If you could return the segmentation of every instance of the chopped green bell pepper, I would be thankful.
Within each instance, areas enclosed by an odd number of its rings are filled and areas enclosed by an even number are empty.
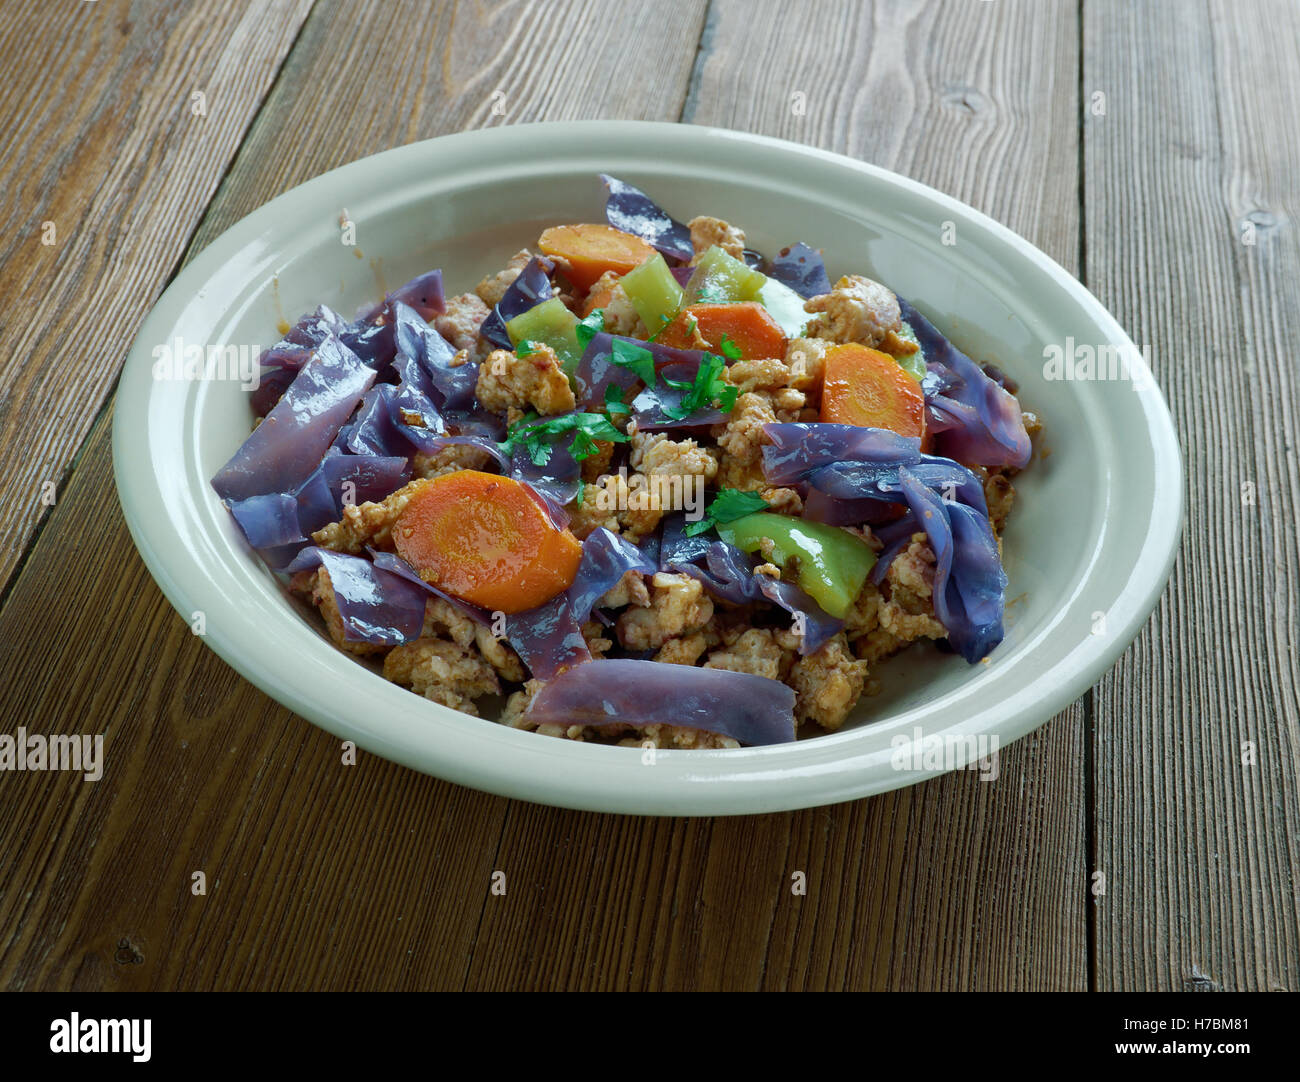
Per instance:
[[[686,287],[687,303],[735,303],[759,300],[759,292],[768,280],[766,276],[726,253],[723,249],[715,245],[700,255]]]
[[[805,298],[777,280],[765,277],[765,282],[760,290],[757,298],[779,326],[788,339],[801,336],[807,324],[812,317],[804,309]]]
[[[623,288],[652,337],[660,331],[674,318],[681,307],[684,296],[682,288],[673,276],[662,255],[656,252],[653,256],[622,277]]]
[[[784,568],[790,557],[797,559],[797,584],[814,598],[827,613],[836,618],[843,618],[859,594],[877,557],[865,542],[840,528],[769,512],[759,512],[716,527],[722,540],[750,553],[758,552],[765,537],[773,542],[771,561]]]
[[[577,318],[569,311],[558,297],[554,297],[520,314],[506,323],[506,329],[511,341],[517,347],[524,341],[538,342],[550,347],[571,379],[583,352],[576,333]]]

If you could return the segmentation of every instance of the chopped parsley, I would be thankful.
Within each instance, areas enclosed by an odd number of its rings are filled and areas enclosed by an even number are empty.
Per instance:
[[[540,420],[531,413],[512,426],[501,446],[503,453],[510,454],[520,445],[524,447],[534,465],[543,466],[551,459],[553,439],[572,432],[571,452],[575,460],[581,461],[596,452],[598,441],[615,442],[628,442],[628,436],[617,429],[603,413],[570,413]]]
[[[586,317],[577,321],[575,332],[579,345],[585,348],[596,334],[605,330],[604,317],[604,309],[596,308]]]
[[[695,536],[720,524],[725,524],[768,509],[770,505],[755,492],[723,488],[710,503],[703,518],[696,522],[687,524],[683,532],[688,536]]]
[[[616,338],[612,342],[611,362],[616,365],[630,369],[648,386],[654,386],[656,378],[654,356],[650,350],[628,339]]]
[[[515,348],[516,356],[522,359],[536,352],[540,344],[530,340],[521,340]]]
[[[626,414],[631,412],[630,407],[623,402],[623,390],[615,384],[609,384],[606,388],[604,398],[606,410],[611,416],[615,414]]]
[[[719,377],[726,367],[722,358],[711,354],[704,354],[693,381],[679,381],[665,378],[665,383],[684,392],[679,407],[664,407],[665,414],[676,420],[681,420],[698,411],[710,407],[715,401],[722,412],[729,412],[733,409],[739,392],[737,388]]]
[[[741,358],[742,352],[730,337],[724,333],[721,338],[720,347],[721,352],[730,360],[737,360]]]

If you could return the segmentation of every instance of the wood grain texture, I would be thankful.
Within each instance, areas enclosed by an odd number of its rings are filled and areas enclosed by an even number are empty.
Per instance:
[[[1300,277],[1300,141],[1292,119],[1300,105],[1300,11],[1282,2],[1131,5],[1090,0],[1085,7],[1085,93],[1106,95],[1105,115],[1088,116],[1086,131],[1087,282],[1140,343],[1147,343],[1182,439],[1187,473],[1188,514],[1181,556],[1155,617],[1120,665],[1100,684],[1096,698],[1097,866],[1106,875],[1106,893],[1095,900],[1097,985],[1102,988],[1300,989],[1300,704],[1297,697],[1300,573],[1296,536],[1300,479],[1295,446],[1300,387],[1292,357],[1300,331],[1300,305],[1293,285]]]
[[[0,684],[5,690],[0,731],[104,732],[108,765],[104,780],[90,785],[63,773],[5,774],[0,785],[0,988],[463,988],[509,802],[441,782],[363,755],[357,767],[343,767],[339,743],[266,698],[206,649],[163,599],[134,550],[115,502],[107,414],[99,419],[74,474],[0,612]],[[624,19],[592,20],[582,4],[325,4],[316,9],[199,231],[192,250],[286,187],[332,166],[407,141],[493,121],[491,91],[505,87],[508,119],[607,115],[610,110],[671,120],[681,112],[704,5],[621,3]],[[618,46],[627,24],[689,45],[635,53]],[[191,894],[192,872],[205,871],[209,893]],[[375,71],[405,74],[376,80]]]
[[[0,7],[0,213],[8,224],[0,243],[0,520],[0,596],[49,505],[50,486],[59,487],[116,379],[122,358],[142,318],[165,285],[310,7],[310,0],[278,0],[269,4],[12,3]]]

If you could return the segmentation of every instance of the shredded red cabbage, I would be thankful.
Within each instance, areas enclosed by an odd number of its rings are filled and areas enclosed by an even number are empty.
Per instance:
[[[800,242],[783,250],[763,268],[767,276],[785,285],[807,299],[831,292],[831,286],[821,252]]]
[[[363,362],[336,337],[331,336],[322,341],[279,402],[211,481],[220,497],[233,501],[268,493],[285,493],[295,491],[315,470],[341,428],[375,380],[375,371]]]
[[[500,348],[510,350],[514,348],[506,328],[506,322],[551,298],[552,291],[549,275],[554,269],[554,262],[543,256],[535,256],[526,264],[480,327],[480,334]]]
[[[689,666],[673,666],[651,661],[627,659],[604,659],[573,667],[548,682],[535,696],[525,716],[538,724],[603,726],[626,725],[669,725],[725,735],[748,747],[795,741],[794,691],[781,682],[752,674]]]
[[[576,368],[574,376],[578,401],[589,409],[602,410],[606,405],[606,389],[612,385],[620,389],[624,404],[629,403],[629,392],[642,383],[633,368],[613,363],[614,341],[621,340],[641,350],[648,350],[653,358],[657,375],[665,372],[674,378],[693,379],[704,355],[704,351],[682,349],[599,331],[590,339]]]
[[[922,348],[928,367],[938,366],[947,374],[946,385],[940,393],[927,389],[927,428],[935,434],[934,447],[943,456],[970,464],[1022,468],[1028,463],[1032,449],[1017,399],[949,341],[912,304],[898,297],[902,318],[912,327]]]
[[[687,574],[701,582],[715,597],[735,605],[768,601],[791,613],[802,626],[800,654],[812,654],[843,628],[843,621],[827,614],[812,597],[796,585],[754,572],[758,562],[749,554],[719,539],[708,545],[701,562],[699,557],[690,561],[675,559],[668,564],[671,570]]]
[[[865,501],[887,506],[905,502],[909,513],[889,525],[873,528],[885,546],[872,572],[873,581],[881,581],[890,563],[918,530],[925,530],[937,558],[934,594],[936,616],[948,631],[951,644],[972,664],[988,654],[1003,638],[1002,618],[1006,583],[980,482],[967,468],[949,459],[921,454],[918,439],[902,437],[885,430],[816,423],[766,424],[765,431],[773,444],[763,449],[765,475],[771,483],[797,487],[809,493],[804,515],[843,525],[845,515],[858,513]]]
[[[689,228],[671,217],[642,191],[611,176],[599,174],[607,192],[605,211],[607,222],[615,228],[639,237],[668,257],[688,262],[694,254]]]
[[[411,583],[363,558],[313,546],[301,551],[285,570],[291,574],[323,565],[328,573],[342,621],[344,636],[349,641],[385,645],[398,645],[418,638],[423,628],[426,595]]]

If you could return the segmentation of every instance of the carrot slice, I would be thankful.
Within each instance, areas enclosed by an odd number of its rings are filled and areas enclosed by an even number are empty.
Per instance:
[[[820,421],[888,429],[905,436],[925,438],[925,403],[921,385],[888,354],[858,344],[843,344],[830,349],[825,356]]]
[[[688,306],[663,331],[655,340],[677,348],[691,348],[697,343],[690,331],[693,320],[699,334],[716,353],[722,351],[724,338],[739,350],[739,359],[784,358],[787,340],[780,327],[761,304],[755,302],[699,304]]]
[[[568,278],[580,289],[588,289],[604,272],[612,270],[621,275],[633,269],[652,256],[655,250],[640,238],[602,224],[580,224],[551,227],[545,230],[539,238],[539,248],[542,253],[562,259],[568,264]]]
[[[576,577],[582,547],[570,531],[557,529],[534,497],[518,481],[478,471],[462,470],[435,478],[420,488],[410,499],[395,522],[392,535],[398,554],[415,568],[425,580],[455,596],[493,611],[516,613],[537,607],[566,589]]]

